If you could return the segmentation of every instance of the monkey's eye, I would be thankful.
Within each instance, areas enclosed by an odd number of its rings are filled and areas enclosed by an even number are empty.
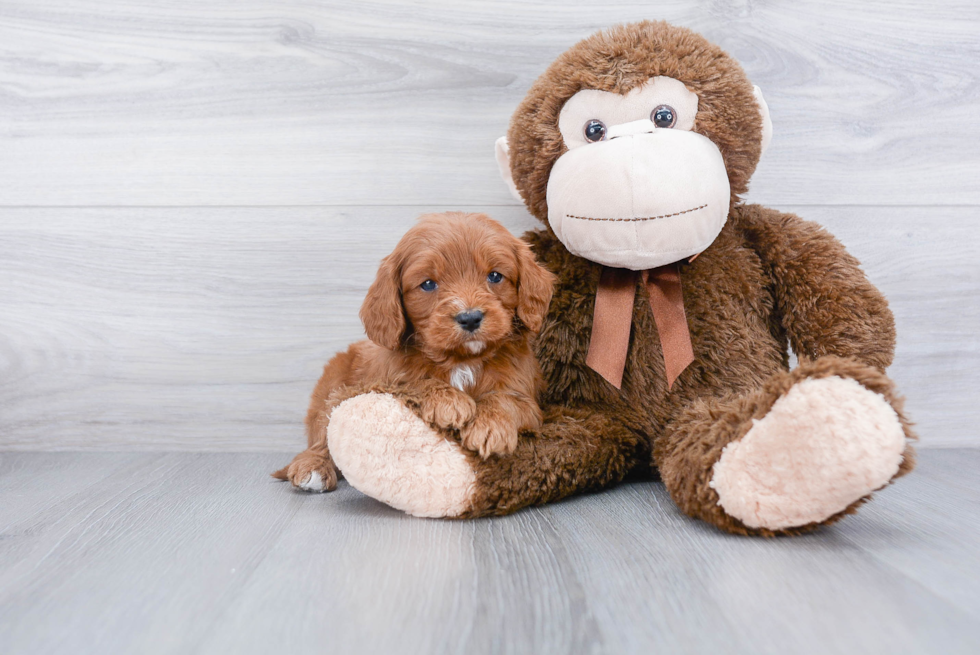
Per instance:
[[[603,140],[606,135],[606,126],[600,121],[596,119],[592,119],[587,122],[584,127],[584,135],[587,140],[591,142],[597,142]]]
[[[500,273],[496,271],[493,271],[488,274],[487,279],[489,283],[493,284],[497,284],[502,281],[504,276]]]
[[[660,105],[655,108],[651,114],[651,119],[657,128],[669,128],[673,127],[676,121],[676,115],[674,109],[668,105]]]
[[[424,291],[429,292],[434,291],[437,287],[437,283],[430,279],[426,279],[419,287]]]

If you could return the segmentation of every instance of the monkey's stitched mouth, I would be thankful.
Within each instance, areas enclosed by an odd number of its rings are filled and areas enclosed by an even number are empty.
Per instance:
[[[628,218],[603,218],[576,216],[570,214],[566,214],[567,218],[582,220],[604,222],[637,222],[654,220],[681,215],[697,211],[705,208],[709,205],[706,203],[700,206],[677,212],[657,216]]]

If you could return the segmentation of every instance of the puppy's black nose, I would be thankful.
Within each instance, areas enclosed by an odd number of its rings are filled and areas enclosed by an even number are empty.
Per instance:
[[[475,332],[480,326],[484,315],[482,311],[478,310],[467,310],[456,315],[455,320],[463,329],[469,332]]]

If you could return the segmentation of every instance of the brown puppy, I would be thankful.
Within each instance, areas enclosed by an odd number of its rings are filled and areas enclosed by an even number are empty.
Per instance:
[[[327,448],[327,430],[331,412],[338,402],[335,392],[346,385],[380,385],[410,388],[418,396],[422,418],[438,428],[459,430],[463,446],[484,456],[514,452],[520,430],[540,428],[541,414],[537,401],[541,386],[541,374],[529,340],[540,328],[551,299],[554,276],[536,263],[528,245],[484,214],[452,213],[424,215],[384,260],[359,312],[369,340],[357,342],[330,360],[314,390],[306,420],[309,447],[288,466],[272,475],[302,489],[325,492],[336,488],[337,471]]]

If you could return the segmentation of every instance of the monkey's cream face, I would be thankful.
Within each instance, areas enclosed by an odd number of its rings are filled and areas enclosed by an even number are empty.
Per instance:
[[[699,97],[678,80],[667,77],[656,77],[625,95],[590,89],[579,91],[564,104],[559,117],[559,130],[568,149],[554,164],[547,187],[548,218],[554,232],[572,254],[612,267],[642,270],[668,264],[699,253],[714,241],[727,219],[730,199],[729,181],[723,157],[712,141],[694,131]]]

